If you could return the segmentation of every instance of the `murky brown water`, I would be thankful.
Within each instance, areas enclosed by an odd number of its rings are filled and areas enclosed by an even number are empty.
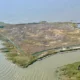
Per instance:
[[[71,52],[64,54],[60,54],[54,55],[44,59],[45,60],[35,62],[35,63],[27,68],[24,69],[17,66],[6,59],[3,53],[0,52],[0,80],[56,80],[56,77],[54,73],[57,67],[58,67],[71,63],[75,62],[80,61],[80,51],[75,51],[77,52]],[[0,49],[2,46],[1,41],[0,43]]]

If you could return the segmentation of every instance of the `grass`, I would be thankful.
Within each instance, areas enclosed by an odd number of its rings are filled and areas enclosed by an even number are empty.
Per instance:
[[[26,67],[27,67],[32,64],[39,59],[43,59],[42,58],[47,56],[50,55],[58,53],[57,52],[53,50],[51,50],[47,51],[47,54],[45,54],[39,57],[40,56],[34,56],[28,53],[24,54],[20,53],[22,54],[18,54],[18,52],[16,48],[11,44],[7,42],[3,44],[3,46],[4,44],[6,48],[2,48],[2,51],[6,53],[7,58],[13,62],[14,63],[20,66],[25,68]]]
[[[50,50],[43,52],[42,51],[40,55],[37,55],[35,56],[29,53],[23,53],[22,55],[22,51],[20,54],[20,50],[18,53],[18,51],[11,43],[7,42],[6,42],[2,45],[5,45],[5,48],[2,48],[2,51],[6,53],[7,58],[13,62],[14,63],[22,67],[27,67],[32,64],[39,59],[41,59],[47,56],[56,54],[57,53],[67,51],[71,51],[76,49],[71,49],[56,51],[58,50]],[[39,52],[38,51],[38,53],[39,53]]]
[[[25,54],[18,54],[18,52],[16,48],[11,44],[7,42],[7,43],[2,44],[5,45],[5,48],[0,49],[2,50],[2,52],[6,53],[7,59],[12,61],[14,63],[20,66],[25,68],[26,67],[27,67],[37,60],[37,58],[33,56],[32,55],[27,53]]]
[[[36,58],[32,56],[19,55],[17,55],[13,53],[11,54],[12,53],[8,53],[7,56],[7,58],[13,62],[14,63],[20,66],[25,68],[32,64],[35,60],[36,62]]]
[[[80,70],[78,70],[78,66],[80,65],[80,62],[75,62],[77,63],[69,64],[61,68],[60,69],[58,73],[59,73],[59,78],[61,78],[61,80],[80,80]]]

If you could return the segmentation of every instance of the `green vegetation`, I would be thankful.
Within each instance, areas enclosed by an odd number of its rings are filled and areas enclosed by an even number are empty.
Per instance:
[[[58,53],[57,52],[57,50],[49,50],[48,53],[49,55],[54,54]]]
[[[11,59],[13,63],[15,63],[20,66],[25,67],[23,68],[27,67],[35,61],[36,61],[36,58],[31,56],[19,55],[18,55],[14,53],[10,54],[12,53],[8,53],[7,56],[10,61]]]
[[[27,54],[19,54],[15,47],[11,44],[7,42],[7,43],[4,43],[5,46],[6,46],[6,48],[2,48],[1,50],[6,53],[6,55],[8,59],[11,60],[14,63],[25,68],[25,67],[27,67],[37,60],[38,59],[30,54],[27,53]],[[28,54],[28,55],[27,54]]]
[[[69,64],[61,68],[60,69],[58,73],[59,73],[59,78],[61,78],[61,80],[80,80],[80,70],[78,70],[78,66],[80,65],[80,62],[75,62],[77,63]]]
[[[67,51],[71,51],[76,49],[72,49],[68,48],[67,50],[67,47],[64,51],[63,49],[60,50],[52,48],[53,49],[44,50],[36,53],[36,55],[34,52],[33,56],[31,53],[22,53],[24,54],[20,53],[21,52],[16,49],[18,48],[14,48],[16,47],[12,45],[14,44],[12,44],[7,41],[8,42],[3,43],[4,46],[5,44],[5,48],[2,48],[2,51],[6,53],[7,58],[13,62],[14,63],[18,65],[23,67],[27,67],[39,59],[41,59],[47,56],[56,54],[57,53]],[[34,56],[34,54],[35,54],[35,55]]]
[[[27,67],[39,59],[40,59],[49,55],[56,54],[57,53],[56,50],[50,50],[46,52],[48,53],[44,54],[44,52],[41,52],[41,56],[39,55],[36,56],[32,55],[29,53],[24,54],[23,52],[23,54],[19,52],[18,51],[11,43],[7,42],[6,42],[2,44],[6,47],[1,49],[2,51],[2,52],[6,53],[7,59],[11,60],[12,62],[16,64],[25,68],[26,67]]]
[[[41,54],[43,56],[36,55],[38,56],[34,56],[28,53],[24,54],[20,54],[17,50],[11,43],[7,42],[2,44],[6,46],[6,48],[2,48],[2,50],[1,48],[2,52],[5,52],[8,59],[12,61],[14,63],[25,68],[26,67],[27,67],[39,59],[40,59],[49,55],[55,54],[58,53],[54,50],[51,50],[47,51],[47,54],[44,54],[42,51]]]

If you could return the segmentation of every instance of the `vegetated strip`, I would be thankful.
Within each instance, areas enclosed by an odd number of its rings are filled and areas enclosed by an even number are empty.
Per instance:
[[[57,73],[58,80],[80,80],[80,62],[74,62],[76,63],[66,65],[61,67],[56,70],[56,75]]]
[[[59,48],[61,47],[57,48],[53,48],[46,50],[42,50],[44,51],[37,52],[31,55],[32,54],[28,55],[28,53],[24,54],[16,54],[18,53],[14,46],[10,43],[6,42],[3,44],[7,47],[5,48],[3,48],[2,51],[8,53],[6,54],[8,59],[12,61],[14,63],[19,64],[17,65],[21,66],[25,68],[32,64],[38,60],[42,60],[44,57],[55,54],[61,52],[63,52],[75,50],[79,50],[80,48],[80,46],[78,45],[76,45],[68,47],[63,47]],[[44,53],[45,52],[47,53]]]

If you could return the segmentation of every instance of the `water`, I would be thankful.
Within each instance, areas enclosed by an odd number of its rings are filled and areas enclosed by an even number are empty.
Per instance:
[[[55,72],[56,68],[61,66],[75,62],[80,61],[80,52],[79,50],[75,52],[71,52],[64,54],[65,53],[61,54],[54,55],[44,59],[45,60],[35,62],[35,63],[27,68],[21,68],[7,60],[4,54],[0,52],[0,80],[56,80]],[[0,42],[0,48],[4,47],[3,46],[1,43],[3,42]]]

